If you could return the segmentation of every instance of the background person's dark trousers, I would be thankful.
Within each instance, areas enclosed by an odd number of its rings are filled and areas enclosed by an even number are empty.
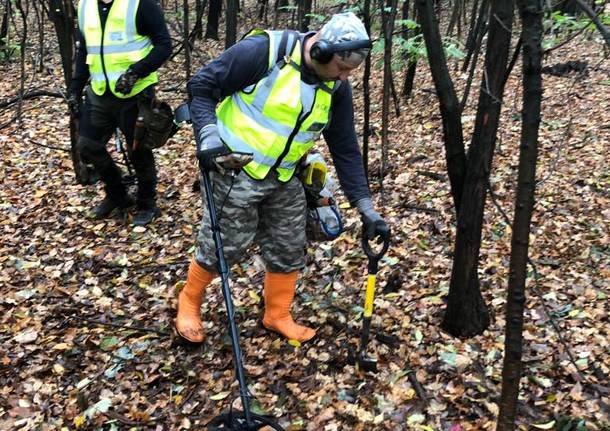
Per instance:
[[[133,140],[135,123],[138,113],[138,98],[149,98],[154,96],[154,90],[151,86],[138,95],[128,99],[121,99],[108,92],[101,96],[96,95],[88,86],[81,118],[79,134],[79,148],[84,159],[95,166],[105,187],[106,198],[92,210],[97,218],[104,218],[117,208],[126,208],[134,204],[133,199],[128,195],[122,180],[122,173],[113,160],[106,148],[108,141],[118,126],[125,137],[128,154],[134,168],[138,182],[138,189],[136,199],[138,211],[134,219],[134,224],[139,225],[147,224],[160,213],[155,203],[157,177],[153,153],[151,149],[140,145],[134,151]]]

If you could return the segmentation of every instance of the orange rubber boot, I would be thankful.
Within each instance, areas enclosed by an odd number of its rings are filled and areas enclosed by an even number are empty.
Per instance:
[[[205,336],[201,319],[200,310],[202,303],[202,297],[206,288],[217,275],[208,271],[200,266],[193,258],[189,267],[186,284],[179,293],[178,300],[178,311],[175,323],[176,330],[181,337],[192,343],[200,343],[204,341]]]
[[[299,272],[295,271],[290,273],[275,273],[269,272],[265,273],[264,290],[265,311],[263,319],[263,325],[268,329],[279,333],[289,339],[295,339],[300,342],[304,342],[313,338],[317,334],[314,330],[308,327],[299,325],[292,319],[290,312],[291,305],[295,294],[296,282]]]

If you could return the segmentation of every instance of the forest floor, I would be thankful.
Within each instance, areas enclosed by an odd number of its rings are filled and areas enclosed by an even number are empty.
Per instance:
[[[101,184],[84,187],[75,183],[69,151],[69,139],[66,104],[55,97],[24,101],[21,119],[2,129],[0,136],[0,287],[0,429],[198,429],[238,398],[227,335],[224,305],[217,280],[207,292],[202,310],[208,339],[194,351],[175,344],[172,333],[176,287],[183,285],[203,205],[191,186],[197,174],[191,130],[185,128],[156,153],[159,173],[158,200],[163,215],[148,228],[133,228],[126,219],[92,220],[89,211],[102,195]],[[371,185],[377,207],[393,228],[393,243],[381,266],[373,323],[374,332],[393,336],[371,341],[370,350],[379,360],[378,374],[364,374],[346,362],[347,346],[357,346],[367,263],[360,247],[358,213],[342,204],[347,231],[335,242],[311,245],[294,308],[296,318],[318,329],[316,341],[296,347],[260,328],[263,265],[255,248],[247,261],[233,268],[232,285],[244,359],[256,411],[274,415],[287,430],[492,430],[498,413],[504,342],[504,321],[511,229],[501,210],[511,219],[519,151],[521,89],[519,60],[507,86],[491,181],[494,200],[487,200],[479,271],[483,293],[494,320],[482,335],[460,341],[440,330],[452,265],[455,219],[445,167],[440,116],[428,69],[420,64],[412,99],[401,101],[401,117],[391,116],[389,165],[381,196],[378,176],[381,128],[381,70],[375,69],[372,81],[373,123]],[[610,358],[608,304],[610,272],[610,62],[603,59],[602,44],[579,37],[546,59],[548,65],[573,60],[588,61],[588,72],[561,77],[545,75],[536,203],[531,236],[531,257],[537,264],[538,278],[531,272],[527,285],[524,366],[518,419],[521,429],[576,429],[577,422],[591,430],[608,429]],[[161,70],[160,95],[176,105],[185,97],[174,88],[185,89],[181,54]],[[58,92],[62,76],[58,55],[52,56],[41,74],[27,66],[28,86]],[[19,62],[1,63],[0,101],[15,96],[19,87]],[[463,120],[467,141],[473,131],[477,81]],[[357,128],[361,130],[362,85],[355,77]],[[197,45],[208,57],[220,52],[220,43],[205,40]],[[14,118],[15,106],[0,112],[0,125]],[[424,388],[427,400],[415,391],[412,372]],[[465,79],[454,69],[458,89]]]

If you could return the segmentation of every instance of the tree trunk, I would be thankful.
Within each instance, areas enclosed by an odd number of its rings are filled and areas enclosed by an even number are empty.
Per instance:
[[[43,70],[44,48],[44,9],[44,5],[41,3],[34,2],[33,5],[36,16],[36,20],[38,29],[38,52],[36,56],[35,65],[36,70],[39,74]]]
[[[407,69],[403,83],[402,96],[407,99],[411,97],[418,60],[416,56],[408,55],[407,59]],[[406,0],[403,5],[403,19],[405,20],[409,19],[409,0]],[[403,30],[403,37],[406,41],[412,34],[406,26]],[[421,33],[419,27],[413,30],[413,37],[415,37]],[[416,10],[414,5],[412,20],[416,20]]]
[[[49,19],[53,22],[58,40],[63,70],[66,93],[69,88],[72,79],[75,41],[75,22],[76,14],[71,0],[52,0],[49,10]],[[78,137],[78,126],[76,118],[70,117],[70,122],[69,126],[70,130],[71,154],[76,180],[79,184],[90,184],[93,180],[93,172],[90,172],[81,157],[77,147]]]
[[[309,31],[310,20],[310,16],[312,7],[312,0],[298,0],[298,23],[300,32],[305,32]]]
[[[19,94],[20,96],[17,107],[17,117],[19,128],[22,125],[21,120],[22,104],[23,100],[22,96],[25,92],[24,89],[26,76],[25,67],[25,62],[26,44],[28,32],[28,25],[29,5],[27,2],[25,10],[23,9],[22,0],[15,0],[15,5],[22,20],[22,33],[20,43],[20,85]]]
[[[235,44],[237,37],[237,24],[238,26],[237,18],[239,6],[239,0],[227,0],[226,9],[226,31],[225,50]]]
[[[453,34],[453,29],[457,22],[459,18],[461,12],[462,2],[464,0],[455,0],[454,3],[449,23],[447,29],[447,36],[451,37]]]
[[[362,151],[363,163],[366,177],[368,183],[369,161],[369,136],[371,135],[370,124],[370,85],[369,83],[371,71],[371,62],[370,55],[368,55],[365,60],[365,65],[363,75],[363,101],[364,105],[363,120],[363,140]],[[370,23],[371,19],[370,14],[370,0],[364,0],[363,16],[363,20],[366,31],[370,36]]]
[[[434,13],[432,0],[416,0],[418,20],[421,26],[428,54],[428,58],[436,90],[439,100],[443,126],[445,152],[448,174],[450,179],[451,191],[457,213],[459,214],[461,198],[465,175],[466,163],[461,120],[461,112],[459,102],[448,69],[437,20]]]
[[[189,48],[192,48],[195,42],[195,39],[203,39],[203,16],[205,12],[205,8],[206,4],[205,0],[197,0],[196,7],[196,13],[195,22],[192,30],[189,36]],[[176,53],[173,54],[176,55]]]
[[[543,13],[539,0],[517,0],[522,21],[523,61],[523,95],[522,128],[517,191],[512,231],[509,279],[506,309],[506,326],[505,351],[502,378],[502,389],[497,431],[510,431],[515,429],[519,384],[522,372],[522,347],[523,315],[525,299],[525,287],[530,227],[535,195],[535,177],[542,92],[541,63],[542,17]]]
[[[191,53],[189,37],[189,5],[188,0],[183,0],[183,47],[185,55],[185,73],[187,82],[190,78],[191,72]]]
[[[489,6],[489,0],[482,0],[481,6],[472,35],[467,42],[466,56],[462,68],[462,72],[467,70],[475,51],[478,53],[484,36],[487,30],[487,25]]]
[[[394,27],[394,22],[397,10],[397,6],[398,0],[382,0],[379,4],[382,16],[382,25],[384,41],[384,66],[383,83],[382,116],[382,153],[380,179],[381,193],[383,198],[383,180],[387,172],[388,158],[388,148],[389,144],[388,131],[392,75],[392,35]]]
[[[8,56],[7,50],[9,46],[9,35],[10,13],[11,2],[6,0],[5,4],[2,19],[0,26],[0,51],[5,51],[5,54]]]
[[[275,0],[274,7],[274,11],[273,28],[277,28],[278,22],[278,17],[279,13],[287,11],[284,8],[288,6],[290,1],[286,0]]]
[[[403,85],[402,96],[407,99],[411,97],[413,88],[414,80],[416,74],[417,66],[417,59],[410,57],[407,63],[407,70],[405,74],[405,77]]]
[[[219,19],[221,11],[222,4],[221,0],[209,0],[208,19],[206,28],[206,32],[204,38],[209,39],[219,40],[218,29],[219,23]]]
[[[489,324],[489,315],[480,292],[477,272],[485,201],[503,98],[503,85],[508,59],[514,8],[514,0],[492,0],[484,74],[479,99],[474,132],[467,159],[466,175],[460,208],[458,215],[454,259],[446,313],[442,325],[443,329],[455,336],[466,337],[481,334]]]
[[[260,21],[264,21],[265,25],[267,24],[267,20],[268,14],[267,15],[268,7],[268,0],[257,0],[258,12],[258,20]]]
[[[578,8],[575,0],[561,0],[557,2],[557,3],[553,8],[554,11],[558,11],[564,13],[562,14],[576,15],[578,11]]]
[[[193,31],[194,33],[194,37],[198,39],[203,39],[203,25],[202,18],[204,13],[205,7],[205,0],[196,0],[196,20]]]
[[[479,33],[477,34],[476,39],[472,48],[468,53],[467,60],[464,64],[466,67],[470,61],[470,68],[467,80],[465,86],[464,91],[460,105],[462,111],[464,110],[469,96],[471,86],[476,68],[479,55],[481,49],[482,43],[483,38],[487,31],[487,24],[485,21],[483,24],[483,28],[479,29]],[[484,17],[482,15],[481,19],[482,21]],[[486,3],[486,0],[483,2]],[[486,16],[485,19],[486,22]]]
[[[576,3],[581,10],[589,17],[603,37],[609,49],[610,47],[610,30],[602,23],[597,15],[593,9],[582,0],[576,0]]]
[[[477,19],[477,11],[480,0],[474,0],[472,4],[472,8],[470,14],[470,24],[465,44],[465,49],[466,51],[470,50],[474,41],[475,35],[475,31]],[[466,10],[466,8],[463,9]]]

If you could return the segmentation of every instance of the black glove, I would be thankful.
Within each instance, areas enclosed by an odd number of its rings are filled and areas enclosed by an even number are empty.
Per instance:
[[[378,237],[378,243],[384,242],[389,240],[390,233],[390,229],[383,219],[374,209],[370,198],[363,198],[356,202],[357,207],[361,214],[361,218],[363,225],[363,234],[368,241]]]
[[[80,117],[81,109],[81,97],[79,94],[75,93],[71,93],[68,97],[67,101],[70,114],[75,118],[79,118]]]
[[[130,68],[126,72],[120,75],[115,85],[115,91],[125,95],[131,92],[136,82],[139,78]]]
[[[210,124],[203,127],[199,132],[196,140],[197,146],[197,157],[202,167],[208,171],[219,171],[219,167],[215,160],[217,157],[228,154],[230,151],[223,143],[220,138],[216,124]]]

